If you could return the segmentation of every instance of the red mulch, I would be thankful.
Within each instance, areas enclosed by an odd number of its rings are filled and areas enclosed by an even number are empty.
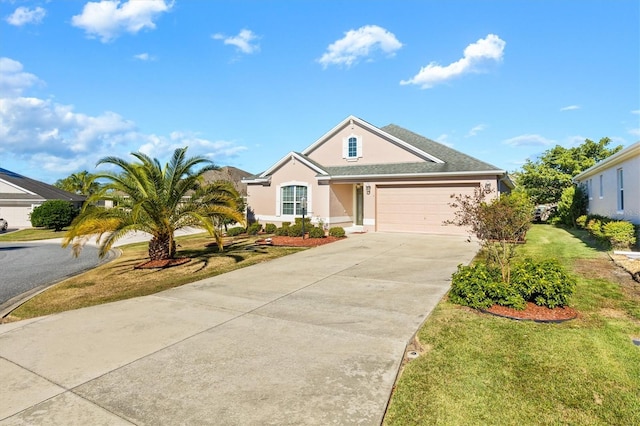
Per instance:
[[[576,310],[570,307],[560,307],[551,309],[543,306],[539,306],[531,302],[527,302],[527,307],[523,310],[517,310],[512,308],[496,305],[482,311],[495,315],[520,320],[531,320],[539,322],[560,322],[576,318],[578,314]]]
[[[343,238],[329,236],[322,238],[313,238],[305,237],[304,239],[301,237],[273,236],[266,239],[256,241],[256,244],[263,245],[283,246],[294,247],[314,247],[334,242]]]
[[[190,258],[173,258],[175,259],[155,260],[150,260],[139,264],[134,267],[134,269],[162,269],[182,265],[190,261]]]

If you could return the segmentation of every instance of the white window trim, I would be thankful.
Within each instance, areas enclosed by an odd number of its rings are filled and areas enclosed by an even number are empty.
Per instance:
[[[281,188],[289,186],[303,186],[307,188],[307,203],[306,216],[310,216],[312,212],[312,185],[307,182],[297,181],[287,181],[289,182],[284,182],[276,186],[276,207],[275,209],[276,215],[274,215],[284,221],[290,220],[291,221],[295,220],[296,217],[302,217],[299,215],[291,215],[282,213],[281,195]]]
[[[617,214],[624,215],[624,175],[623,168],[617,168],[616,171],[616,194],[617,192],[616,202]]]
[[[352,133],[348,136],[343,139],[343,149],[342,158],[348,161],[356,161],[363,156],[363,149],[362,136],[358,135]],[[349,140],[355,137],[357,146],[356,153],[356,157],[349,157]]]
[[[599,177],[599,199],[603,199],[604,197],[604,179],[602,174],[600,174]]]

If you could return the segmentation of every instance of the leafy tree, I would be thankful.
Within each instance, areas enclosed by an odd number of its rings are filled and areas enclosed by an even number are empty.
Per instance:
[[[582,186],[573,185],[564,189],[561,195],[560,201],[558,203],[558,216],[561,223],[568,226],[576,227],[576,220],[582,215],[586,214],[588,199],[587,195]]]
[[[78,215],[78,211],[70,202],[63,200],[48,200],[39,206],[35,207],[30,216],[30,219],[33,227],[43,227],[49,229],[53,229],[57,232],[70,225],[75,217]]]
[[[91,196],[100,190],[100,184],[95,180],[96,176],[85,170],[85,171],[72,174],[66,178],[57,180],[54,184],[54,186],[69,192],[82,195]]]
[[[454,220],[448,220],[444,223],[467,227],[477,238],[487,254],[487,262],[498,265],[501,272],[503,282],[510,283],[511,264],[515,254],[517,244],[525,241],[526,234],[531,225],[533,206],[527,194],[521,191],[515,191],[510,194],[503,194],[490,201],[486,199],[492,194],[492,190],[480,187],[474,190],[474,195],[452,195],[454,201],[448,205],[456,209]]]
[[[559,201],[564,190],[572,185],[572,178],[583,171],[622,149],[621,145],[608,149],[611,139],[604,137],[597,143],[587,139],[580,145],[569,149],[558,145],[546,151],[535,161],[528,159],[522,167],[522,171],[516,174],[516,183],[524,188],[535,204],[555,203]]]
[[[77,254],[88,238],[95,236],[100,243],[99,256],[105,256],[115,242],[131,231],[143,231],[153,235],[149,245],[149,256],[151,260],[171,259],[175,256],[176,248],[174,234],[177,229],[190,226],[201,226],[213,236],[222,251],[222,237],[216,226],[219,221],[230,218],[238,222],[244,222],[243,216],[238,213],[236,203],[238,194],[230,183],[202,184],[204,172],[218,168],[203,157],[186,158],[187,147],[176,149],[169,163],[162,166],[157,159],[153,159],[142,153],[131,153],[139,162],[129,162],[116,157],[104,157],[97,164],[111,164],[122,170],[118,173],[108,172],[97,174],[96,178],[103,179],[107,182],[98,193],[91,196],[65,236],[63,243],[65,247],[72,243]],[[103,208],[90,205],[100,200],[116,201],[115,208]],[[198,171],[193,168],[205,164]]]

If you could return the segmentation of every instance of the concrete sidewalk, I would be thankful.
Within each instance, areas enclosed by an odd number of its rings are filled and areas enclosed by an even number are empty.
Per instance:
[[[469,262],[478,248],[461,237],[370,233],[235,271],[153,295],[0,326],[0,424],[205,424],[228,425],[300,424],[380,424],[406,345],[449,287],[450,277],[458,264]]]

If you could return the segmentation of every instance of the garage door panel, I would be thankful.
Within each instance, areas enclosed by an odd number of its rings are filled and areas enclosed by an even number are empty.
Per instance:
[[[443,225],[444,220],[454,219],[454,211],[449,205],[452,201],[451,194],[467,194],[472,195],[478,184],[467,184],[454,186],[426,185],[378,186],[376,201],[376,222],[378,231],[389,232],[413,232],[451,234],[466,234],[466,229],[450,225]]]

